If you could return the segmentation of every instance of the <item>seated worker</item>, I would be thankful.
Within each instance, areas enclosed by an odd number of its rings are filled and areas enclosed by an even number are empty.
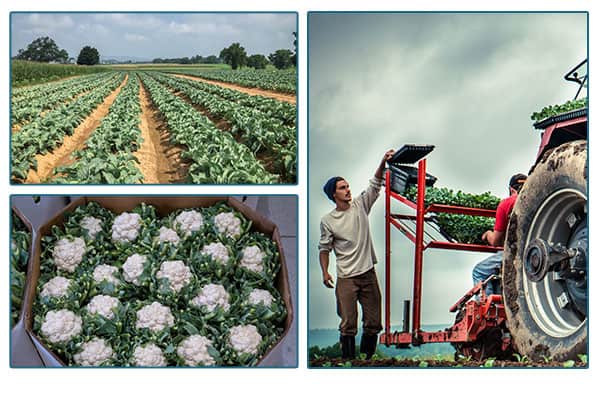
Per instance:
[[[499,204],[496,211],[495,223],[493,231],[489,230],[482,235],[482,240],[493,246],[502,246],[505,239],[509,218],[518,195],[527,177],[523,174],[518,173],[512,176],[509,183],[509,190],[510,196],[502,200]],[[494,274],[498,274],[501,268],[503,257],[503,251],[499,251],[475,265],[472,272],[474,286]],[[499,282],[495,280],[486,285],[486,295],[495,294],[500,294]]]

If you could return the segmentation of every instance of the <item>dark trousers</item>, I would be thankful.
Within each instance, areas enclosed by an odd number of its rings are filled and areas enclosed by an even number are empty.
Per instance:
[[[348,278],[337,278],[336,289],[337,312],[341,319],[339,329],[342,336],[356,336],[357,332],[357,323],[358,315],[357,302],[360,303],[363,317],[363,333],[369,335],[376,335],[382,330],[381,319],[381,295],[374,267],[368,271],[360,275]]]

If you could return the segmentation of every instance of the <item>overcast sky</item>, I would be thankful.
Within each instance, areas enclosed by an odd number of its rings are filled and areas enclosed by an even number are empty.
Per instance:
[[[322,285],[318,257],[319,221],[333,206],[322,192],[322,185],[330,176],[339,175],[347,178],[355,196],[363,190],[385,151],[407,143],[432,144],[437,147],[428,158],[428,171],[439,178],[436,187],[446,187],[474,193],[489,191],[500,197],[506,197],[509,176],[517,172],[527,173],[535,159],[540,135],[532,126],[531,113],[547,105],[561,103],[573,98],[578,88],[562,79],[565,72],[587,57],[587,16],[582,14],[310,14],[309,19],[309,238],[309,328],[336,328],[339,320],[335,313],[335,293]],[[423,324],[451,324],[455,318],[447,309],[472,286],[471,269],[486,254],[429,249],[424,256],[423,304],[422,319]],[[397,230],[392,236],[392,324],[401,324],[402,300],[412,297],[413,246]],[[384,191],[370,215],[372,233],[379,261],[377,271],[382,291],[384,280]],[[333,256],[329,272],[335,272]]]
[[[297,31],[295,13],[275,14],[249,13],[237,14],[227,13],[215,14],[187,13],[127,13],[123,14],[107,13],[13,13],[11,20],[11,55],[16,55],[19,49],[24,48],[35,39],[42,36],[49,36],[72,57],[77,57],[81,48],[87,45],[97,48],[102,57],[112,56],[141,58],[145,59],[185,57],[199,54],[204,56],[219,55],[220,51],[232,43],[239,42],[244,46],[248,55],[259,53],[267,55],[278,49],[293,49],[293,32]]]

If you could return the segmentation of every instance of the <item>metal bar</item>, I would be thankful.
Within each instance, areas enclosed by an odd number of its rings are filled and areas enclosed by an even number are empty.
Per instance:
[[[394,220],[390,220],[389,224],[393,225],[399,230],[410,240],[414,243],[416,242],[416,239],[412,231],[405,225]]]
[[[436,204],[432,204],[427,208],[426,212],[435,212],[457,214],[487,217],[494,218],[497,211],[493,210],[456,206]]]
[[[391,214],[391,217],[395,219],[406,220],[410,220],[415,221],[416,219],[416,215],[394,214],[395,213]],[[435,218],[428,216],[427,215],[424,219],[425,221],[429,221],[433,222]]]
[[[555,128],[562,128],[582,123],[587,121],[587,116],[588,115],[573,119],[556,123]]]
[[[390,196],[399,201],[412,208],[412,209],[416,209],[416,204],[405,197],[394,192],[390,190]]]
[[[404,300],[403,326],[402,331],[403,332],[409,332],[410,316],[410,300]]]
[[[432,241],[427,244],[426,248],[432,248],[452,250],[472,251],[479,252],[495,252],[503,250],[503,247],[498,247],[486,245],[473,244],[459,243],[448,242],[436,241]]]
[[[425,209],[424,205],[426,177],[426,159],[421,159],[418,164],[417,209],[415,255],[414,271],[413,294],[413,318],[412,331],[415,338],[420,328],[420,323],[421,309],[423,256],[424,251],[423,238],[424,223]]]
[[[390,281],[391,277],[391,265],[390,226],[390,222],[396,222],[391,219],[390,208],[390,196],[391,192],[390,181],[390,170],[388,169],[385,176],[385,244],[385,320],[385,337],[388,338],[390,333],[390,316],[391,312],[390,307],[390,297],[391,285]]]

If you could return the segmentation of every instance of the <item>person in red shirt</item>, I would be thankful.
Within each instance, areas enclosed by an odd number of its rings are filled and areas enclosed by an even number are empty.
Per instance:
[[[509,218],[518,195],[526,179],[525,175],[519,173],[512,176],[509,183],[509,190],[510,196],[502,200],[497,207],[495,221],[494,230],[488,230],[482,236],[482,240],[493,246],[502,246],[505,239]],[[502,265],[503,251],[500,251],[483,260],[475,266],[472,273],[474,286],[494,274],[498,274]],[[493,280],[486,286],[486,295],[501,293],[498,281]]]

